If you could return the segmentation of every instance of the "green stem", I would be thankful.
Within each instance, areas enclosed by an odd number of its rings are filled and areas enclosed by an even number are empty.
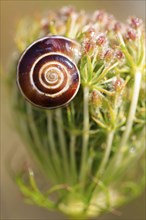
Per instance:
[[[75,16],[71,16],[71,18],[70,16],[67,22],[67,26],[66,24],[67,28],[65,36],[66,34],[66,37],[72,38],[72,40],[75,36],[75,32],[76,26],[75,27],[76,23],[76,19]]]
[[[43,150],[42,147],[42,143],[39,137],[39,135],[36,124],[35,125],[32,109],[29,105],[28,103],[27,108],[28,121],[30,132],[31,130],[32,138],[32,139],[34,143],[36,149],[35,153],[37,152],[38,157],[41,163],[41,164],[47,172],[47,174],[51,175],[56,181],[56,175],[54,173],[54,169],[51,162],[48,160],[47,155]],[[31,146],[30,146],[31,148],[33,147]]]
[[[70,142],[70,162],[71,164],[72,176],[75,183],[77,175],[76,163],[75,150],[76,136],[72,134],[71,133]]]
[[[129,63],[131,68],[134,69],[135,65],[134,60],[133,62],[133,58],[128,51],[122,36],[121,33],[118,33],[119,40],[121,44],[121,48],[123,52],[124,53],[126,58],[127,58],[128,63]]]
[[[141,77],[142,75],[140,71],[138,71],[140,70],[136,71],[134,81],[133,94],[131,103],[128,117],[126,127],[122,137],[120,147],[120,151],[124,148],[130,135],[132,126],[133,124],[134,119],[136,111],[140,89],[141,81]],[[118,164],[119,164],[122,158],[122,154],[119,153],[117,159]]]
[[[114,64],[109,66],[105,68],[102,72],[97,78],[95,82],[96,83],[97,83],[106,76],[106,74],[118,65],[118,62],[114,63]]]
[[[88,103],[89,99],[89,89],[88,87],[84,87],[84,105],[83,116],[84,114],[83,123],[83,136],[82,153],[81,164],[80,177],[80,181],[84,181],[85,175],[86,175],[86,171],[87,163],[86,165],[87,159],[86,161],[87,157],[87,152],[89,137],[89,107]]]
[[[48,137],[49,145],[52,156],[52,162],[56,171],[57,175],[57,177],[61,178],[62,176],[61,167],[60,165],[59,152],[57,152],[54,138],[53,127],[53,122],[52,113],[51,111],[47,111],[47,115],[48,127]]]
[[[103,173],[109,158],[111,151],[113,140],[114,134],[114,130],[112,130],[108,133],[107,140],[107,141],[105,153],[100,166],[98,172],[97,176],[98,175],[101,175]]]
[[[129,113],[127,122],[125,131],[124,132],[121,143],[121,146],[124,146],[126,143],[129,137],[131,130],[133,122],[135,115],[138,99],[139,95],[141,80],[141,72],[137,71],[135,75],[134,83],[133,94],[132,100]]]
[[[63,166],[64,172],[65,177],[66,175],[66,180],[69,179],[69,172],[68,168],[69,164],[68,159],[67,148],[66,144],[64,131],[63,128],[62,114],[62,110],[61,109],[57,109],[56,112],[56,119],[58,120],[56,120],[58,132],[59,141],[62,155],[62,161],[63,161],[62,163],[64,167]]]

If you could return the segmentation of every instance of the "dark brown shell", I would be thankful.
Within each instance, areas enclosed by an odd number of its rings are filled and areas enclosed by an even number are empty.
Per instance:
[[[29,46],[26,50],[22,55],[19,61],[17,71],[17,83],[20,90],[26,99],[33,104],[39,107],[48,109],[60,107],[65,105],[71,101],[77,93],[79,89],[80,83],[80,75],[77,67],[75,63],[79,58],[79,52],[80,48],[79,44],[72,40],[59,36],[52,36],[50,37],[46,37],[38,40]]]

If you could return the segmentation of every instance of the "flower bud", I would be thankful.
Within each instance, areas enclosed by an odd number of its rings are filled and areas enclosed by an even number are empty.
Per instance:
[[[115,19],[113,15],[108,15],[107,20],[105,26],[105,31],[109,32],[109,31],[113,30],[115,21]]]
[[[122,27],[122,26],[120,22],[116,22],[114,26],[114,29],[112,29],[116,32],[120,32]]]
[[[107,61],[111,61],[114,57],[114,51],[110,48],[108,49],[107,49],[104,55],[104,59]]]
[[[94,49],[94,43],[90,40],[88,40],[84,42],[83,45],[83,53],[87,53],[91,52],[91,54]]]
[[[142,22],[142,20],[137,17],[131,17],[131,19],[129,21],[131,27],[135,29],[139,28],[141,26]]]
[[[98,36],[96,42],[97,45],[100,46],[104,45],[106,41],[106,37],[102,34]]]
[[[70,16],[74,11],[75,13],[75,11],[74,7],[70,6],[66,6],[68,7],[63,7],[59,12],[61,15],[69,17],[67,16]]]
[[[89,28],[85,34],[85,37],[89,39],[91,39],[95,36],[95,32],[96,32],[94,28]]]
[[[123,59],[124,57],[124,55],[121,50],[116,50],[115,53],[115,57],[119,60]]]
[[[91,99],[91,104],[98,106],[97,107],[101,106],[102,101],[102,97],[101,96],[97,90],[93,90],[91,94],[91,98],[90,101]]]
[[[132,40],[132,41],[136,40],[136,36],[137,38],[135,30],[130,28],[127,30],[126,36],[127,40]]]
[[[105,12],[103,11],[97,11],[96,18],[97,21],[99,22],[103,22],[105,17]]]
[[[113,87],[116,92],[120,92],[121,91],[123,87],[124,81],[121,77],[116,77],[113,81]]]
[[[43,30],[48,30],[49,24],[48,19],[47,18],[43,18],[41,21],[41,26]]]

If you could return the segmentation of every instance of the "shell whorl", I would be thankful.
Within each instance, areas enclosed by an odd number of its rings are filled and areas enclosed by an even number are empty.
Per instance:
[[[78,69],[76,65],[80,56],[80,45],[76,42],[72,40],[59,36],[53,36],[51,37],[47,37],[40,39],[29,46],[26,50],[22,55],[19,61],[17,71],[17,83],[20,90],[26,99],[33,104],[39,107],[51,109],[66,105],[68,103],[72,100],[78,91],[80,84],[80,75]]]

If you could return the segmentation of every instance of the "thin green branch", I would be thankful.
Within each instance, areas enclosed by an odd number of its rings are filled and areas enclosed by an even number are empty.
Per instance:
[[[66,31],[65,36],[73,39],[73,37],[74,39],[76,35],[79,27],[76,21],[76,19],[77,19],[75,15],[73,15],[69,17],[66,24]]]
[[[119,32],[118,34],[119,39],[121,46],[121,48],[123,52],[124,53],[127,60],[131,68],[134,70],[135,66],[135,64],[133,60],[133,56],[130,55],[129,51],[128,51],[122,36]]]
[[[76,143],[76,136],[72,134],[71,133],[70,140],[70,159],[71,169],[72,175],[73,183],[76,182],[77,178],[77,174],[76,159],[75,153]]]
[[[97,77],[96,82],[97,83],[106,76],[106,74],[118,65],[118,62],[117,62],[113,64],[108,66],[109,67],[105,67],[105,68],[99,76]]]
[[[112,130],[108,133],[107,137],[107,141],[106,146],[105,153],[102,160],[101,164],[98,170],[97,176],[103,175],[101,174],[103,173],[109,159],[110,154],[111,152],[113,140],[114,134],[114,130]]]
[[[39,136],[37,128],[35,123],[34,120],[32,109],[29,105],[28,103],[27,107],[27,111],[29,128],[31,132],[33,138],[32,138],[34,142],[35,148],[36,150],[34,151],[38,153],[37,154],[40,160],[40,162],[47,171],[47,175],[48,174],[50,175],[54,177],[52,178],[56,180],[56,177],[53,166],[52,165],[51,161],[48,160],[47,155],[42,148],[42,144],[40,139]],[[32,147],[34,146],[29,146]]]
[[[47,114],[48,130],[48,138],[49,146],[51,153],[52,157],[51,160],[52,158],[52,163],[57,174],[58,179],[63,179],[61,178],[62,176],[61,167],[60,158],[59,151],[56,150],[56,146],[54,136],[53,121],[52,115],[52,111],[47,111],[46,114]]]
[[[88,106],[89,98],[89,89],[88,87],[84,87],[84,102],[83,117],[84,117],[83,120],[83,129],[84,131],[83,136],[82,153],[81,162],[80,177],[80,181],[84,181],[86,174],[86,168],[87,156],[87,152],[89,137],[89,104]]]
[[[63,128],[62,124],[63,126],[62,114],[62,110],[60,109],[56,109],[56,119],[58,134],[60,146],[61,151],[62,155],[62,161],[64,172],[66,175],[66,181],[69,180],[69,171],[68,166],[69,168],[68,164],[69,166],[68,156],[66,143],[65,136]]]
[[[140,89],[142,74],[138,69],[135,74],[134,81],[133,92],[132,99],[129,112],[127,122],[124,133],[123,134],[120,145],[120,151],[124,148],[128,140],[129,136],[131,132],[132,127],[135,116],[138,100]],[[117,157],[117,163],[119,164],[122,158],[122,154],[119,153]]]
[[[105,125],[102,121],[101,123],[101,120],[98,119],[93,116],[92,119],[93,117],[93,119],[101,128],[106,129],[107,129],[106,123]]]

